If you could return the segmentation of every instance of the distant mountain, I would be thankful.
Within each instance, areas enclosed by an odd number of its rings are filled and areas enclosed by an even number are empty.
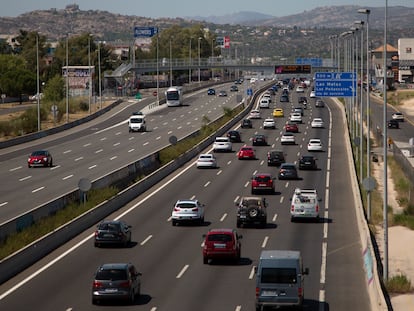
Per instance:
[[[241,11],[241,12],[223,15],[221,16],[212,16],[204,17],[200,16],[190,17],[185,17],[186,19],[190,19],[194,20],[203,21],[216,24],[227,24],[234,25],[238,24],[242,25],[251,24],[261,23],[263,21],[268,20],[274,18],[274,16],[250,11]]]

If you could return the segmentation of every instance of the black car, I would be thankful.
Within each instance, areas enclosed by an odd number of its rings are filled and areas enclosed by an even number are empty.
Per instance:
[[[237,207],[237,228],[241,227],[245,225],[252,225],[257,224],[261,226],[261,227],[265,227],[267,223],[267,211],[266,213],[267,203],[265,198],[253,196],[242,197],[239,203],[236,202]]]
[[[97,304],[105,300],[119,299],[124,300],[132,304],[140,294],[141,286],[141,273],[137,271],[134,265],[130,263],[108,263],[100,266],[96,271],[92,287],[92,303]]]
[[[325,106],[325,104],[323,100],[321,99],[316,99],[315,106],[316,107],[317,107],[321,108]]]
[[[230,87],[230,91],[233,92],[237,92],[238,90],[238,89],[237,85],[233,85]]]
[[[94,246],[98,247],[104,244],[108,245],[112,245],[117,244],[124,246],[128,246],[131,242],[131,227],[124,222],[119,220],[105,220],[100,223],[97,227],[94,238]]]
[[[389,120],[387,124],[388,128],[393,129],[399,129],[399,122],[396,120],[393,119]]]
[[[249,119],[243,119],[241,123],[241,128],[250,128],[254,127],[252,125],[252,121]]]
[[[282,95],[280,98],[280,102],[289,102],[289,96],[287,95]]]
[[[300,157],[299,162],[299,169],[303,170],[308,169],[312,170],[316,170],[317,168],[316,158],[314,156],[310,155],[304,155]]]
[[[225,90],[221,90],[221,92],[220,90],[218,96],[221,97],[226,97],[227,96],[227,92]]]
[[[279,180],[286,179],[290,179],[288,180],[294,179],[298,179],[298,175],[296,167],[296,165],[292,163],[284,163],[282,164],[281,164],[278,175]]]
[[[211,88],[209,88],[207,92],[208,95],[215,95],[216,93],[215,89]]]
[[[231,142],[242,142],[241,140],[241,136],[239,131],[235,130],[232,130],[227,133],[227,137],[229,137]]]
[[[255,134],[253,137],[252,142],[253,146],[267,146],[267,139],[265,135],[261,134]]]
[[[300,96],[298,99],[298,103],[303,104],[301,103],[307,102],[307,98],[304,96]]]
[[[280,150],[270,150],[267,154],[267,162],[268,166],[279,166],[283,163],[285,163],[285,159],[284,152]]]

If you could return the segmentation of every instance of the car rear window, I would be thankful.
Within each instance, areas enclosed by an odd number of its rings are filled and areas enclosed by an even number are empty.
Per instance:
[[[197,206],[193,203],[178,203],[176,206],[180,208],[193,208]]]
[[[256,181],[261,182],[267,182],[271,180],[272,179],[268,176],[256,176],[255,179]]]
[[[297,283],[297,279],[296,270],[295,268],[263,268],[261,271],[261,283]]]
[[[209,241],[228,242],[232,241],[232,236],[229,234],[209,234],[207,240]]]
[[[120,224],[112,223],[103,223],[99,225],[99,230],[116,231],[118,231],[120,228]]]
[[[99,280],[108,280],[113,281],[122,280],[126,280],[127,278],[127,270],[111,269],[104,270],[101,270],[97,272],[96,279]]]

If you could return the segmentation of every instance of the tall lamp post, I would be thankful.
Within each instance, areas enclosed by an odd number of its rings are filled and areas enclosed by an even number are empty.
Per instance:
[[[37,92],[36,96],[37,100],[37,119],[38,131],[42,130],[41,129],[40,110],[40,89],[39,78],[40,80],[39,73],[39,36],[40,35],[36,34],[36,54],[37,72]]]
[[[98,75],[99,81],[98,79],[99,89],[99,107],[101,110],[102,106],[102,93],[101,76],[101,60],[100,49],[100,45],[101,41],[99,41],[98,44]]]
[[[88,76],[88,96],[89,110],[89,114],[91,114],[91,90],[92,86],[91,79],[91,42],[90,37],[91,39],[91,34],[89,34],[88,37]]]
[[[200,36],[198,39],[198,82],[200,85],[201,79],[201,71],[200,73],[201,69],[200,68],[201,64],[200,51],[200,47],[202,38]]]
[[[215,39],[212,39],[211,54],[211,65],[213,65],[214,59],[214,47]],[[211,78],[213,82],[214,80],[214,76],[213,67],[211,67]]]
[[[366,66],[366,81],[367,85],[366,94],[366,123],[367,133],[366,137],[367,151],[366,158],[367,156],[367,178],[369,179],[371,176],[371,170],[370,165],[371,167],[370,144],[370,69],[369,62],[370,64],[369,53],[369,21],[370,9],[359,9],[357,13],[365,14],[367,18],[366,19],[366,54],[367,52],[366,61],[367,59]],[[367,192],[367,218],[369,223],[371,217],[371,194],[369,190]]]
[[[68,124],[69,120],[69,70],[68,65],[69,67],[68,47],[68,39],[69,35],[67,35],[66,38],[66,121]]]
[[[189,50],[189,85],[192,81],[191,80],[191,76],[192,72],[191,69],[192,57],[191,53],[192,47],[192,38],[194,37],[190,37]]]
[[[169,42],[170,58],[170,88],[172,85],[172,38],[171,36]]]

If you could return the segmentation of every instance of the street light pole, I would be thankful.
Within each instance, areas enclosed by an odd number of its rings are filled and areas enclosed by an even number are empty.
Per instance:
[[[200,44],[202,39],[200,36],[198,39],[198,83],[200,84],[201,80],[201,76],[200,69],[201,71],[200,67],[201,65],[200,50]]]
[[[215,39],[212,39],[211,58],[212,56],[211,61],[211,66],[213,65],[214,59],[214,45]],[[213,67],[211,67],[211,78],[213,82],[214,80],[214,78]]]
[[[89,72],[88,81],[89,85],[88,92],[89,113],[90,115],[91,113],[91,87],[92,89],[91,80],[91,46],[90,39],[91,35],[89,33],[88,38],[88,74]]]
[[[367,55],[366,57],[367,61],[366,66],[366,81],[367,85],[366,94],[366,113],[367,115],[366,120],[367,136],[366,140],[367,148],[367,155],[366,153],[367,161],[367,178],[369,179],[371,176],[371,157],[370,152],[371,154],[370,145],[370,69],[369,62],[370,64],[369,53],[369,21],[370,9],[358,9],[358,13],[366,14],[367,19],[366,20],[366,51]],[[368,223],[371,219],[371,194],[369,189],[367,192],[367,217]]]
[[[192,56],[191,58],[192,54],[191,56],[192,44],[192,37],[190,37],[189,52],[189,85],[191,82],[191,68]]]
[[[98,81],[99,87],[99,95],[100,101],[99,99],[99,104],[100,110],[102,107],[102,97],[101,76],[101,63],[100,48],[100,44],[101,42],[99,40],[98,45],[98,67],[99,83]]]
[[[39,81],[40,77],[39,70],[39,36],[37,32],[36,35],[36,54],[37,72],[37,92],[36,96],[37,100],[37,119],[38,131],[42,130],[41,129],[40,110],[40,86]]]
[[[170,57],[170,88],[172,85],[172,40],[171,36],[169,41]]]
[[[69,70],[68,65],[69,67],[68,47],[68,34],[66,37],[66,123],[70,122],[69,121]]]

